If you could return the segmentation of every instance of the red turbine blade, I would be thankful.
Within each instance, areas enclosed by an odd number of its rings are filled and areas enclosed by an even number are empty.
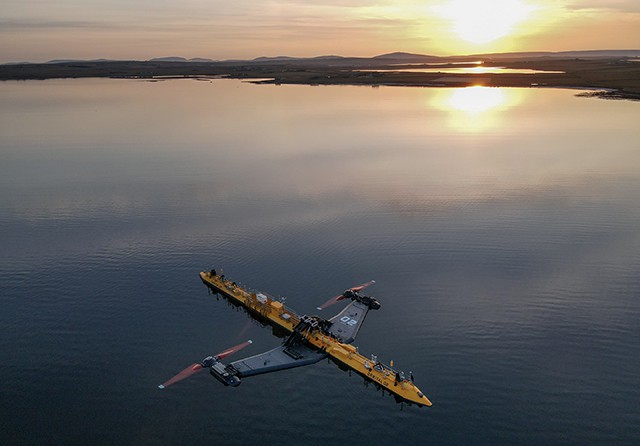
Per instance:
[[[321,310],[332,305],[345,298],[344,294],[341,294],[330,299],[316,309]],[[375,283],[375,279],[370,281],[354,287],[349,288],[350,291],[358,292],[367,287]]]
[[[216,355],[217,359],[222,359],[234,353],[251,344],[252,342],[253,341],[249,340],[245,342],[237,345],[226,350]]]
[[[341,294],[330,299],[316,309],[321,310],[332,305],[336,303],[340,300],[344,299],[344,296]]]
[[[375,280],[371,280],[371,281],[365,283],[357,286],[355,287],[350,288],[350,290],[357,292],[358,292],[367,287],[375,283]]]
[[[157,387],[161,388],[159,389],[163,389],[194,374],[198,372],[203,369],[202,364],[194,363],[164,383]]]

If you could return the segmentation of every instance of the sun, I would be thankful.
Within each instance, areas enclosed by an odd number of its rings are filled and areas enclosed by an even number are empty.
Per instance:
[[[485,44],[510,35],[517,25],[524,21],[535,8],[520,0],[494,0],[490,1],[470,0],[452,0],[438,8],[440,15],[451,22],[453,30],[461,39],[474,44]]]

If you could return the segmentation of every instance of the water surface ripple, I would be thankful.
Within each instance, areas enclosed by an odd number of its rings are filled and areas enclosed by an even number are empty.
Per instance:
[[[466,90],[252,85],[231,80],[146,82],[130,80],[87,79],[0,83],[0,126],[0,355],[0,444],[179,444],[202,442],[221,444],[531,444],[635,444],[640,436],[640,299],[640,166],[638,104],[577,98],[574,91],[509,89]],[[213,265],[247,286],[280,296],[301,313],[316,313],[315,306],[349,286],[376,278],[371,293],[382,301],[382,309],[369,315],[356,343],[362,351],[412,373],[435,405],[431,409],[401,406],[330,362],[246,380],[236,389],[225,388],[203,374],[160,393],[156,386],[192,362],[251,337],[255,342],[242,353],[251,355],[276,346],[281,340],[222,300],[207,294],[196,273]]]

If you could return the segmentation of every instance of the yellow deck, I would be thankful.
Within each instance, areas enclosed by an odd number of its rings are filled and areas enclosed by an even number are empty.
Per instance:
[[[320,330],[314,330],[306,341],[318,348],[323,348],[331,358],[345,365],[378,384],[383,388],[407,401],[421,405],[431,406],[433,404],[428,399],[413,382],[406,380],[399,383],[395,381],[395,371],[382,363],[377,365],[364,356],[358,353],[358,348],[350,344],[344,344],[332,337],[324,335]],[[212,275],[208,272],[200,272],[200,278],[208,286],[232,299],[246,308],[251,312],[267,319],[274,324],[291,333],[300,320],[299,316],[291,309],[267,296],[261,297],[263,301],[259,300],[257,294],[249,292],[231,281],[222,279],[220,275]]]

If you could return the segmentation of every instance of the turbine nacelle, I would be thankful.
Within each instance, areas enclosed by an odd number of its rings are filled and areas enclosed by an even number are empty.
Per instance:
[[[157,387],[163,389],[173,384],[189,377],[197,373],[206,368],[210,368],[210,373],[217,379],[226,385],[237,386],[241,383],[240,379],[237,375],[237,371],[230,365],[226,365],[220,361],[230,355],[244,348],[253,342],[250,340],[237,345],[215,355],[206,357],[199,363],[195,363],[186,368],[164,383]]]
[[[341,300],[348,299],[357,300],[368,305],[372,309],[380,309],[380,304],[375,298],[359,294],[363,289],[375,283],[375,279],[370,281],[362,284],[348,289],[341,294],[330,299],[316,309],[321,310],[334,304]]]

